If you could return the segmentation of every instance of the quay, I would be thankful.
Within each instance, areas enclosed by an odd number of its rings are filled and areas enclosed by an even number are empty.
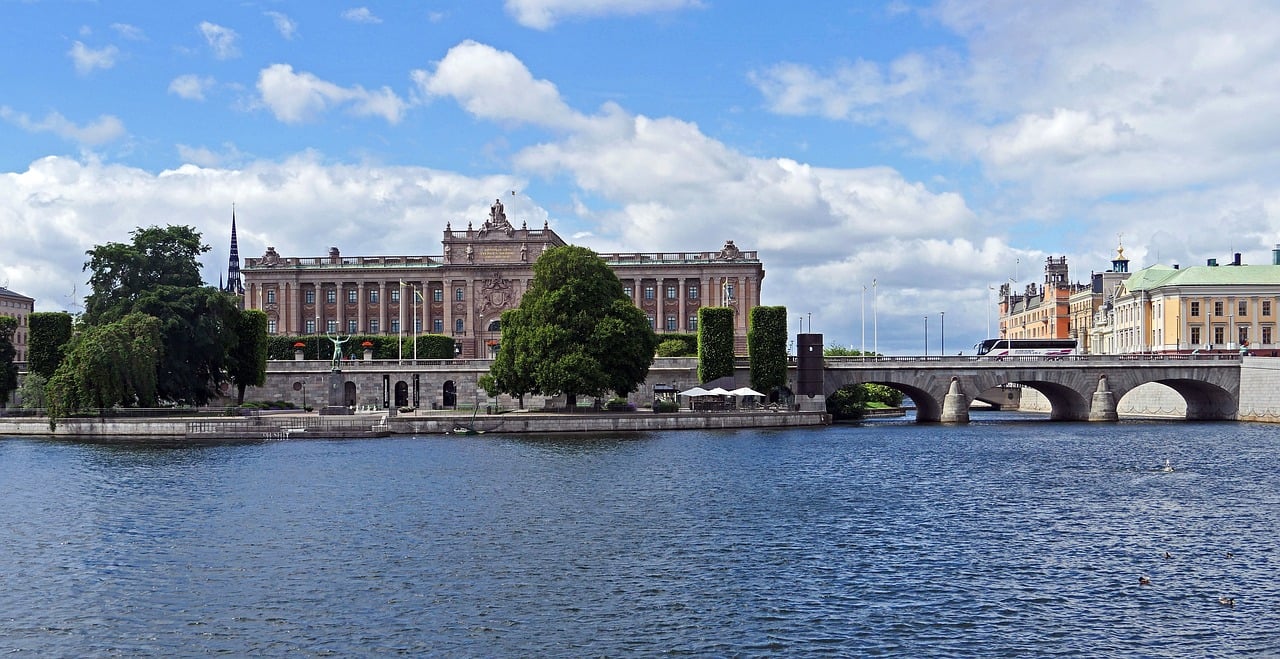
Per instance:
[[[31,417],[0,417],[0,435],[51,436],[56,438],[205,440],[212,441],[322,438],[329,439],[452,434],[459,429],[473,429],[482,433],[518,434],[632,432],[678,430],[818,427],[830,424],[830,416],[822,412],[799,411],[745,410],[719,412],[695,412],[684,410],[674,413],[630,412],[585,412],[567,413],[521,412],[476,416],[454,412],[419,412],[391,416],[384,412],[367,412],[341,417],[329,417],[301,413],[265,415],[256,417],[72,418],[59,420],[51,432],[47,418]]]

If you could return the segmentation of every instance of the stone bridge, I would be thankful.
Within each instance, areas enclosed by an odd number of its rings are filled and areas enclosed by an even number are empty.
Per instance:
[[[905,393],[916,403],[918,422],[968,422],[970,404],[984,392],[1000,386],[1014,384],[1036,389],[1051,403],[1051,419],[1075,421],[1116,421],[1116,402],[1139,385],[1158,382],[1171,388],[1185,399],[1188,420],[1236,420],[1240,401],[1241,361],[1237,355],[1081,355],[1052,360],[1041,357],[1011,357],[1000,360],[968,356],[944,357],[825,357],[823,393],[828,396],[848,384],[884,384]]]

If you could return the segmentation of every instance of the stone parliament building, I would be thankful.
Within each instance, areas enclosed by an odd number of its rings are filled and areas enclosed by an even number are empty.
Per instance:
[[[455,231],[448,222],[443,233],[441,256],[344,256],[333,246],[326,257],[285,257],[269,246],[261,258],[246,258],[244,268],[239,268],[233,215],[231,260],[227,290],[243,291],[245,308],[266,312],[269,333],[286,335],[329,334],[413,335],[427,333],[452,335],[459,358],[491,358],[499,345],[501,312],[516,307],[533,279],[532,264],[544,250],[567,244],[544,222],[542,229],[516,228],[508,221],[502,202],[496,199],[481,227]],[[657,334],[697,332],[697,310],[704,305],[734,308],[736,351],[745,355],[749,310],[759,305],[764,272],[756,251],[741,251],[730,239],[718,251],[600,254],[623,283],[624,291],[647,316]]]

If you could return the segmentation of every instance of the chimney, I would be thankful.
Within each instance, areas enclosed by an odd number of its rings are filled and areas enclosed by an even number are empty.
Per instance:
[[[1241,253],[1237,252],[1238,253],[1234,253],[1232,265],[1237,266],[1241,266]]]
[[[1218,263],[1216,258],[1210,258],[1208,259],[1207,260],[1207,266],[1212,267],[1217,267]]]
[[[1280,244],[1276,244],[1276,245],[1272,252],[1273,258],[1273,265],[1280,265]]]

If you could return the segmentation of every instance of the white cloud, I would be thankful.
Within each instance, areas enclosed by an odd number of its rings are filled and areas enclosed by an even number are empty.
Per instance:
[[[223,60],[238,57],[240,53],[236,43],[238,39],[237,33],[232,29],[206,21],[199,23],[198,28],[216,57]]]
[[[276,29],[284,39],[291,40],[296,36],[297,30],[297,24],[288,16],[280,12],[274,11],[267,11],[263,14],[271,18]]]
[[[955,300],[954,281],[989,279],[1005,260],[1012,264],[1016,254],[985,226],[957,193],[933,191],[889,168],[838,169],[817,167],[787,159],[750,156],[703,133],[696,124],[674,118],[632,114],[615,104],[607,104],[594,116],[571,109],[549,81],[538,79],[512,54],[469,41],[452,48],[431,73],[417,72],[416,78],[425,94],[453,98],[476,117],[503,123],[529,124],[557,131],[559,138],[519,150],[512,158],[516,169],[550,181],[565,178],[596,202],[580,205],[574,210],[590,229],[573,233],[597,250],[656,251],[715,250],[730,238],[742,249],[759,251],[769,272],[764,301],[843,317],[841,331],[847,331],[848,314],[839,308],[860,294],[861,286],[879,277],[884,298],[903,303],[909,281],[912,296],[938,304]],[[972,236],[942,241],[938,236]]]
[[[132,229],[177,219],[196,227],[213,250],[202,257],[204,280],[213,284],[226,267],[231,203],[236,203],[241,256],[257,256],[269,245],[290,256],[319,256],[335,245],[348,255],[401,254],[442,254],[441,239],[446,220],[464,218],[485,219],[491,199],[477,191],[519,189],[525,182],[508,176],[468,177],[423,168],[327,164],[316,154],[305,153],[280,161],[252,161],[233,169],[190,164],[157,173],[126,166],[51,156],[35,161],[24,171],[0,173],[0,281],[10,280],[10,288],[36,299],[39,310],[72,309],[86,292],[85,250],[110,241],[127,241]],[[538,209],[517,210],[513,204],[509,215],[541,227]]]
[[[125,129],[122,121],[113,115],[103,115],[86,125],[77,125],[56,111],[49,112],[43,119],[33,120],[27,114],[18,112],[7,106],[0,106],[0,118],[28,132],[35,133],[51,133],[69,141],[75,142],[83,146],[96,146],[113,141],[125,135]]]
[[[770,110],[781,114],[819,116],[901,128],[922,154],[960,162],[978,161],[991,178],[1029,183],[1031,195],[1045,203],[1131,192],[1150,193],[1215,182],[1274,168],[1280,143],[1280,127],[1273,120],[1280,98],[1280,9],[1272,3],[1248,0],[1225,13],[1198,3],[1025,3],[1003,0],[980,2],[945,0],[926,11],[898,14],[895,20],[911,20],[920,15],[958,34],[964,49],[906,53],[886,65],[873,62],[838,65],[825,74],[805,65],[778,64],[750,75]]]
[[[580,123],[580,117],[563,102],[555,85],[545,80],[535,80],[523,63],[511,53],[469,40],[451,48],[431,72],[419,70],[411,74],[421,91],[430,96],[445,96],[454,98],[470,112],[482,118],[500,121],[520,122],[552,127],[569,127]]]
[[[97,50],[90,48],[79,41],[75,41],[67,54],[72,60],[77,73],[85,75],[96,69],[109,69],[114,67],[119,50],[114,46],[109,45]]]
[[[506,11],[522,26],[545,31],[565,19],[621,15],[626,16],[701,7],[701,0],[506,0],[505,5]]]
[[[193,164],[198,166],[211,168],[225,165],[229,163],[238,163],[244,160],[246,156],[233,143],[225,143],[221,151],[217,151],[204,147],[195,147],[179,143],[176,147],[179,157],[183,163]]]
[[[382,19],[375,15],[366,7],[361,7],[349,9],[341,13],[342,18],[348,21],[367,24],[377,24],[382,23]]]
[[[142,29],[133,25],[125,23],[113,23],[109,26],[122,38],[133,41],[142,41],[146,40],[146,35]]]
[[[193,74],[185,74],[172,79],[167,91],[184,99],[201,101],[205,100],[205,93],[215,85],[215,81],[212,77]]]
[[[1024,115],[992,132],[985,155],[994,165],[1003,166],[1044,158],[1060,161],[1069,161],[1091,156],[1110,154],[1134,145],[1138,140],[1134,130],[1121,119],[1114,117],[1097,117],[1088,112],[1056,108],[1048,115]]]
[[[292,67],[286,64],[274,64],[260,71],[257,87],[263,102],[279,120],[288,123],[301,123],[315,120],[330,108],[342,106],[351,114],[358,116],[378,116],[393,124],[399,123],[408,104],[387,87],[372,91],[366,90],[362,86],[343,87],[321,79],[310,73],[295,73]]]

